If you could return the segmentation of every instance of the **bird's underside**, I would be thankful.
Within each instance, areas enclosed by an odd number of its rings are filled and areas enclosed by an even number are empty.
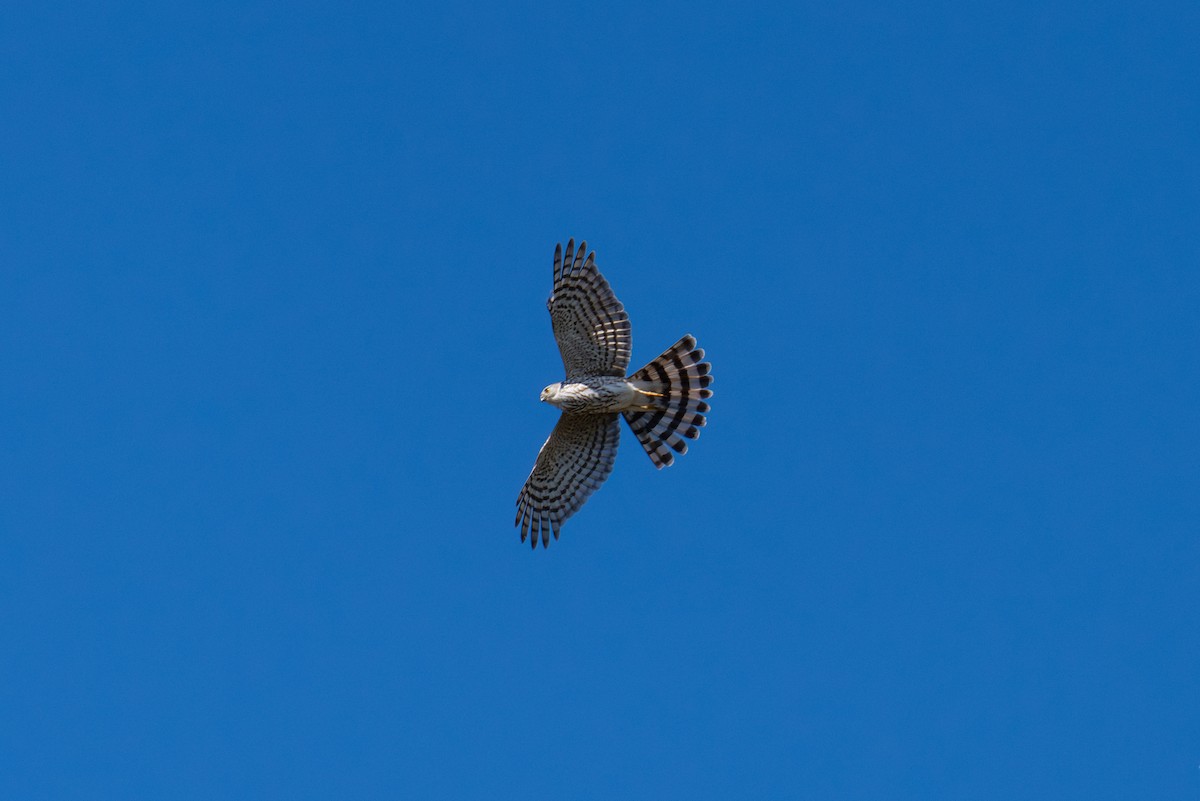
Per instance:
[[[518,497],[516,523],[521,529],[522,542],[531,535],[531,546],[548,546],[551,533],[556,539],[563,523],[574,514],[611,473],[620,435],[618,417],[622,415],[657,468],[673,464],[674,454],[687,452],[686,439],[697,439],[709,408],[711,368],[689,334],[647,365],[626,378],[631,348],[630,324],[625,312],[582,241],[577,252],[571,239],[564,254],[561,244],[555,249],[553,290],[547,303],[566,373],[565,381],[543,389],[542,400],[562,408],[560,419],[539,452],[535,465]]]

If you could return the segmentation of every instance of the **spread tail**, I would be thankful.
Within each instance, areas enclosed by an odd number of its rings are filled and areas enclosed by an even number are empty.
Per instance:
[[[623,412],[625,419],[654,464],[658,468],[671,465],[675,459],[672,450],[681,454],[687,451],[685,439],[696,439],[706,422],[704,415],[711,407],[704,401],[713,394],[708,388],[712,380],[710,363],[703,362],[704,350],[696,348],[696,340],[690,335],[686,335],[661,355],[627,379],[644,393],[648,409]]]

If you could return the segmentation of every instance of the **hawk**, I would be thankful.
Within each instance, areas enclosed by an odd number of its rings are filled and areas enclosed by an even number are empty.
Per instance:
[[[657,469],[673,464],[674,453],[687,453],[686,439],[697,439],[709,408],[711,367],[692,335],[686,335],[635,374],[626,376],[632,346],[628,315],[595,264],[595,252],[588,252],[585,240],[576,252],[572,238],[563,252],[561,243],[556,246],[553,267],[553,290],[546,304],[566,372],[565,380],[542,389],[541,400],[562,409],[561,417],[543,446],[517,500],[516,524],[521,528],[522,543],[529,536],[531,547],[548,547],[551,532],[556,540],[563,525],[601,485],[613,469],[620,432],[618,417],[622,415]]]

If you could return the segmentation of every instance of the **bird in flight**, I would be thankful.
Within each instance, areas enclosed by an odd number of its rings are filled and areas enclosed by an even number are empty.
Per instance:
[[[522,543],[529,536],[531,547],[548,546],[551,533],[556,540],[563,525],[602,484],[612,471],[620,433],[618,417],[623,416],[656,468],[672,465],[675,453],[687,453],[686,439],[697,439],[709,408],[711,367],[692,335],[686,335],[639,371],[626,376],[631,350],[631,333],[628,315],[595,264],[595,255],[583,240],[577,252],[572,238],[565,249],[556,245],[553,268],[553,290],[546,304],[566,372],[565,380],[542,389],[541,399],[563,410],[558,422],[543,446],[517,500],[516,525],[520,527]]]

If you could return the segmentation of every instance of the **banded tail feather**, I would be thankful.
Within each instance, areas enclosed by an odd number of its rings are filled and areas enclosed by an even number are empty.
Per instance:
[[[660,469],[673,463],[674,453],[687,453],[686,439],[696,439],[706,422],[704,415],[710,408],[706,401],[713,393],[708,387],[712,383],[711,364],[703,361],[704,351],[696,347],[696,340],[690,335],[686,335],[657,358],[629,377],[629,381],[646,394],[652,407],[645,410],[623,412],[626,421],[656,467]]]

